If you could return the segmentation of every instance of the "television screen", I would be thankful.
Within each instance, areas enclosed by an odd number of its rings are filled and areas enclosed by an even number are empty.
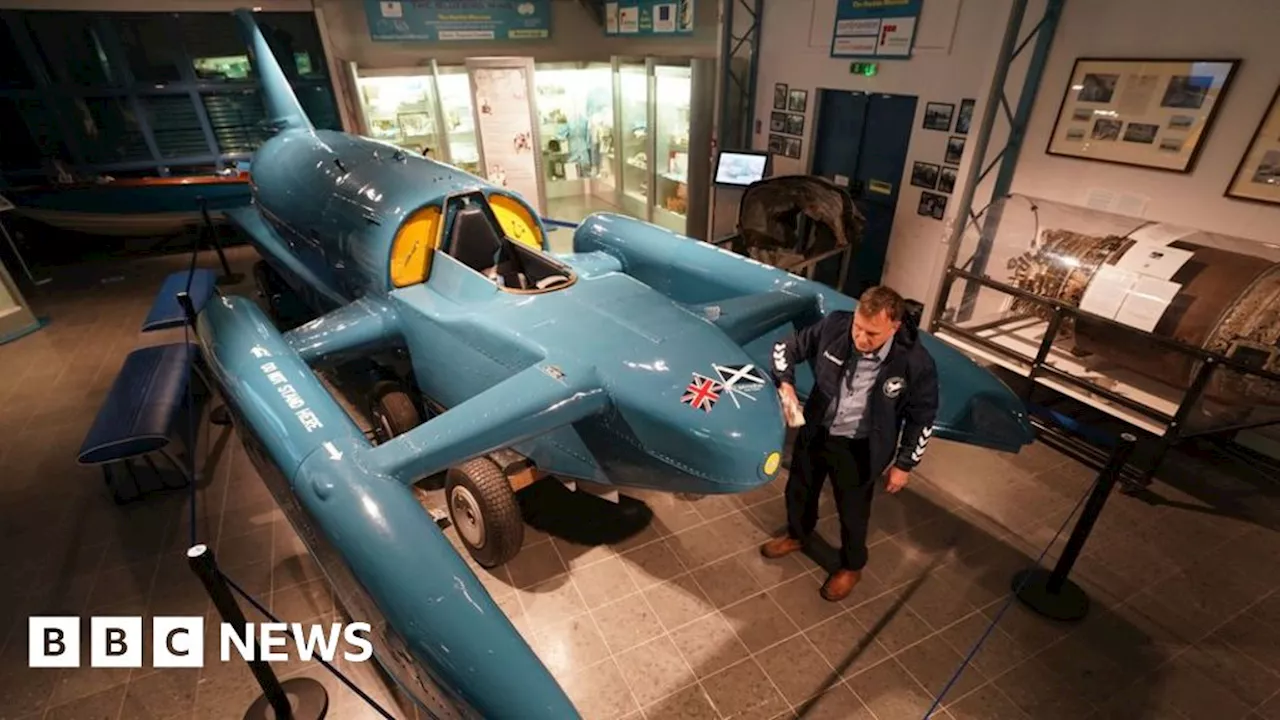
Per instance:
[[[738,151],[722,151],[719,155],[714,182],[718,185],[740,186],[744,187],[761,180],[765,177],[769,158],[767,153],[746,152]]]

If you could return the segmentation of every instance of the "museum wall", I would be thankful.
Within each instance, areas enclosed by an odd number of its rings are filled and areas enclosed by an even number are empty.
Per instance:
[[[1280,80],[1280,48],[1275,31],[1280,27],[1280,3],[1237,0],[1208,3],[1198,0],[1070,0],[1066,4],[1039,93],[1013,185],[1014,191],[1084,206],[1091,192],[1107,190],[1141,208],[1145,218],[1276,243],[1275,229],[1280,226],[1280,205],[1269,205],[1227,198],[1223,196]],[[1241,63],[1222,102],[1192,170],[1186,174],[1048,155],[1045,150],[1077,57],[1241,59]]]
[[[718,53],[718,3],[712,0],[703,0],[695,5],[694,34],[677,38],[623,38],[606,36],[603,28],[577,0],[552,0],[551,39],[543,41],[514,42],[449,43],[434,46],[430,43],[373,41],[370,37],[363,3],[352,0],[316,0],[315,5],[321,10],[335,56],[345,61],[354,61],[362,68],[384,68],[411,67],[435,60],[441,64],[462,64],[468,56],[531,56],[538,62],[583,61],[607,61],[615,55],[643,56],[647,55],[715,58]]]
[[[774,155],[774,174],[804,173],[809,170],[819,87],[917,96],[917,108],[883,278],[903,293],[929,303],[934,293],[946,254],[945,243],[972,154],[973,138],[981,120],[981,111],[1011,5],[1010,0],[930,0],[924,4],[911,59],[881,61],[874,77],[851,75],[849,59],[829,57],[836,7],[836,0],[791,0],[765,3],[757,88],[755,149],[766,150],[775,82],[810,91],[800,160]],[[927,102],[959,103],[967,97],[977,101],[968,142],[944,221],[917,215],[921,189],[908,184],[913,160],[941,164],[950,133],[921,128]]]

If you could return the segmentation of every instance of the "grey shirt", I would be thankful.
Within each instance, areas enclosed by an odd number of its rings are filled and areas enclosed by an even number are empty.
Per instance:
[[[833,409],[828,411],[829,434],[842,437],[863,438],[870,432],[866,418],[870,395],[882,366],[891,348],[893,341],[892,336],[878,351],[868,354],[858,354],[846,361],[855,363],[853,368],[846,367],[841,377],[839,398]]]

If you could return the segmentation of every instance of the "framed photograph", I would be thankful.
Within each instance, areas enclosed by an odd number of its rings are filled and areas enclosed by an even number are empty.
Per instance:
[[[963,99],[960,104],[959,112],[956,120],[955,133],[966,136],[969,131],[975,106],[975,99]]]
[[[933,189],[937,187],[939,171],[940,169],[939,165],[920,162],[916,161],[913,165],[910,182],[912,185],[924,188]]]
[[[785,139],[783,136],[775,134],[770,134],[768,137],[768,152],[776,154],[784,154],[784,143]]]
[[[959,165],[961,161],[966,141],[966,137],[956,136],[950,136],[948,140],[944,157],[944,164]]]
[[[801,140],[797,138],[783,137],[784,155],[791,158],[800,158],[801,152]]]
[[[944,219],[947,202],[947,197],[926,191],[921,193],[921,197],[918,206],[917,211],[918,215],[929,217],[939,220]]]
[[[1046,150],[1050,154],[1185,173],[1192,170],[1201,147],[1210,130],[1218,108],[1230,86],[1239,65],[1239,59],[1132,59],[1078,58],[1073,67]]]
[[[785,129],[782,131],[788,134],[798,136],[803,136],[805,121],[805,116],[801,114],[787,113],[785,119]]]
[[[775,83],[773,102],[773,110],[785,110],[787,107],[788,93],[788,85],[784,83]]]
[[[1280,204],[1280,88],[1277,88],[1225,193],[1229,197],[1260,202]]]
[[[951,128],[951,124],[955,109],[955,104],[928,102],[926,105],[923,127],[930,130],[949,131]]]
[[[957,176],[957,169],[950,167],[941,167],[938,177],[937,189],[940,193],[951,194],[954,189]]]
[[[785,132],[786,128],[786,113],[782,112],[772,112],[770,118],[770,132]]]
[[[790,112],[801,113],[806,112],[807,106],[807,90],[797,89],[790,89],[788,96],[788,101],[787,108]]]

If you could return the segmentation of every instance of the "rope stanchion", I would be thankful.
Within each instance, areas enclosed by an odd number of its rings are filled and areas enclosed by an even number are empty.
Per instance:
[[[1072,602],[1079,604],[1077,599],[1064,600],[1063,589],[1070,586],[1084,598],[1084,611],[1077,616],[1057,619],[1079,619],[1087,612],[1088,600],[1081,589],[1066,578],[1122,468],[1137,441],[1132,434],[1124,433],[1116,444],[1108,464],[1080,498],[1036,559],[1033,567],[1015,574],[1012,584],[1012,592],[964,658],[924,715],[922,720],[930,720],[939,709],[945,696],[956,683],[1015,600],[1021,601],[1047,617],[1054,617],[1032,604],[1042,597],[1052,597],[1040,606],[1060,610],[1059,614],[1071,615],[1061,610]],[[1053,573],[1047,573],[1039,566],[1077,512],[1081,513],[1068,544]],[[1049,593],[1050,580],[1056,589]]]

